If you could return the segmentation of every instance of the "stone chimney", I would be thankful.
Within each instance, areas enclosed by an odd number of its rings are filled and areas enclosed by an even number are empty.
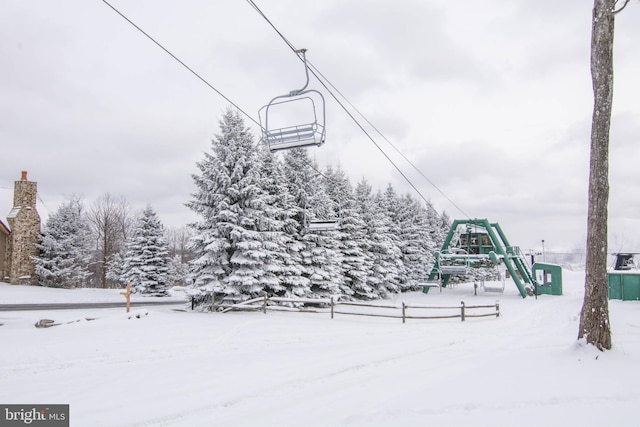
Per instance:
[[[14,197],[13,207],[7,218],[8,224],[11,229],[8,248],[9,258],[8,262],[9,282],[13,284],[34,284],[38,283],[31,257],[39,254],[36,245],[40,230],[40,217],[36,210],[37,188],[37,183],[28,181],[26,171],[22,171],[21,180],[14,182]]]
[[[36,209],[37,187],[37,183],[28,181],[27,178],[27,171],[21,171],[21,180],[14,183],[14,197],[13,208],[18,207]]]

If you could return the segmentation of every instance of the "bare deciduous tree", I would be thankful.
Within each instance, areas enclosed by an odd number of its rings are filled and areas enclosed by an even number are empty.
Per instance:
[[[115,198],[108,193],[96,200],[89,210],[88,215],[89,221],[92,227],[95,241],[95,248],[94,259],[91,270],[94,272],[94,278],[100,281],[98,285],[103,288],[108,288],[107,273],[107,267],[109,262],[114,254],[121,250],[124,245],[131,222],[131,210],[127,202],[124,198]]]
[[[614,15],[626,7],[630,0],[625,0],[620,8],[616,10],[618,0],[594,0],[592,23],[591,58],[591,70],[594,98],[592,122],[587,231],[587,248],[585,293],[581,314],[578,338],[585,338],[587,342],[602,350],[611,348],[611,330],[608,305],[607,260],[608,236],[607,227],[608,215],[609,180],[608,176],[609,136],[612,106],[613,86],[613,65]]]
[[[165,229],[165,238],[168,244],[170,258],[179,257],[181,263],[186,263],[193,258],[193,254],[187,248],[188,243],[193,233],[191,229],[187,227],[173,227]]]

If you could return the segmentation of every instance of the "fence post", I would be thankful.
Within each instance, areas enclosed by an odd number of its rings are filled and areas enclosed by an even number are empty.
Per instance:
[[[496,300],[496,317],[497,319],[500,315],[500,311],[499,300]]]
[[[129,313],[130,311],[130,295],[131,297],[130,283],[127,283],[126,290],[125,292],[120,292],[121,295],[125,296],[126,300],[126,313]]]
[[[192,312],[194,310],[195,300],[195,296],[192,296],[191,299],[191,308]]]
[[[403,324],[406,323],[406,305],[404,301],[402,301],[402,320]]]
[[[461,321],[464,322],[465,320],[465,304],[463,300],[461,303]]]
[[[335,318],[334,317],[334,298],[332,295],[330,299],[331,311],[331,319]]]
[[[211,307],[210,311],[213,312],[214,312],[215,308],[214,303],[215,305],[215,293],[216,292],[212,291],[211,296],[212,301],[211,302]]]
[[[266,314],[267,308],[267,301],[268,299],[266,294],[264,295],[263,304],[263,313]]]

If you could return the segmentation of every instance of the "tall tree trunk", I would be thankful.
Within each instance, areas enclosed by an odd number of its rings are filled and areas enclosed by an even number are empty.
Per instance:
[[[609,185],[608,178],[608,152],[613,90],[613,58],[614,14],[615,0],[595,0],[593,10],[591,52],[591,70],[594,95],[594,104],[592,120],[588,210],[587,231],[587,250],[585,292],[580,321],[578,338],[586,338],[587,342],[602,350],[611,348],[611,335],[608,304],[607,260],[607,234]]]

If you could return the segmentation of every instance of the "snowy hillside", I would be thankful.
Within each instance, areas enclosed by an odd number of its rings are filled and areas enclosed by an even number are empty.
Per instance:
[[[174,310],[168,307],[138,310],[127,316],[121,309],[35,312],[0,312],[0,403],[70,403],[71,426],[372,426],[637,426],[636,410],[640,402],[637,371],[640,359],[640,302],[610,301],[614,349],[604,353],[576,342],[584,272],[564,272],[564,295],[522,299],[511,282],[503,294],[473,294],[472,284],[464,284],[441,292],[396,294],[397,301],[444,305],[462,301],[492,303],[499,297],[502,317],[460,320],[397,320],[339,315],[332,321],[327,314],[279,313],[204,313]],[[40,293],[47,293],[47,300],[114,299],[113,291],[73,291],[1,285],[0,303],[41,302]],[[36,329],[33,324],[44,317],[63,323],[49,329]]]

